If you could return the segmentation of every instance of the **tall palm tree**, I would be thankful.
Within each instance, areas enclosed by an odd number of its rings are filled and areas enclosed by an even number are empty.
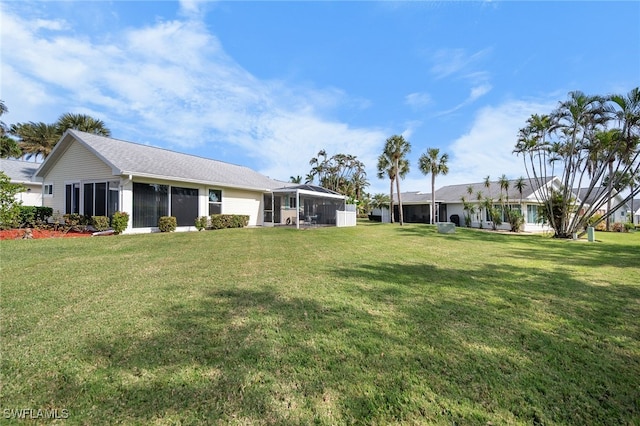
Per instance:
[[[524,177],[520,176],[514,183],[514,187],[518,190],[520,197],[519,202],[520,204],[520,208],[522,208],[522,199],[524,190],[527,186],[527,184]]]
[[[395,168],[390,159],[383,154],[378,157],[377,170],[378,170],[377,175],[379,179],[389,178],[390,182],[390,188],[389,199],[391,200],[389,204],[390,218],[391,223],[394,223],[393,206],[393,202],[394,184],[397,177]],[[404,177],[409,172],[409,165],[408,160],[404,159],[399,162],[400,176]]]
[[[293,183],[299,184],[302,183],[302,177],[299,175],[295,176],[290,176],[290,182]]]
[[[16,141],[8,135],[9,130],[4,122],[0,120],[0,158],[17,158],[22,156],[22,152]],[[0,100],[0,117],[9,111],[5,104],[4,101]]]
[[[51,124],[30,122],[28,123],[19,123],[12,125],[10,133],[19,138],[18,144],[20,148],[25,155],[27,160],[34,158],[35,161],[39,158],[45,159],[48,156],[59,139],[59,135],[56,126]]]
[[[447,163],[448,161],[448,153],[443,153],[440,157],[440,152],[438,148],[428,148],[426,153],[422,154],[419,159],[419,167],[423,174],[426,175],[431,174],[431,224],[435,224],[435,180],[437,175],[446,175],[449,170]]]
[[[400,135],[393,135],[386,140],[384,148],[378,163],[378,176],[381,172],[380,164],[387,166],[389,178],[395,180],[398,197],[399,215],[399,223],[403,226],[403,212],[400,188],[400,180],[409,172],[409,164],[406,158],[411,149],[411,144]],[[393,200],[393,189],[391,189],[391,197]]]
[[[615,118],[618,122],[621,129],[621,135],[624,141],[622,156],[628,170],[627,173],[631,175],[630,184],[631,193],[634,194],[635,179],[632,177],[640,175],[640,162],[638,162],[640,135],[640,87],[636,87],[629,92],[626,96],[622,95],[613,95],[609,97],[614,110],[613,113]],[[634,211],[633,198],[633,194],[631,197],[631,210]],[[632,215],[632,222],[634,220]]]
[[[61,137],[67,129],[73,129],[85,132],[107,137],[111,136],[111,132],[105,125],[103,121],[84,114],[65,113],[60,116],[55,124]]]

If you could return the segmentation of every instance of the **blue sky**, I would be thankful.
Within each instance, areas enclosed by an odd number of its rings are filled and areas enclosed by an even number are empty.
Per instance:
[[[449,154],[450,174],[437,179],[436,186],[483,181],[484,176],[516,178],[525,174],[521,159],[511,153],[519,130],[532,113],[548,113],[574,89],[590,94],[626,93],[640,84],[640,2],[532,2],[500,1],[470,2],[258,2],[138,1],[53,2],[3,1],[0,5],[1,57],[0,98],[10,110],[2,119],[7,124],[30,121],[54,122],[64,112],[85,113],[103,120],[116,138],[154,145],[247,166],[280,180],[309,173],[308,161],[324,148],[330,156],[337,153],[353,154],[366,164],[372,192],[388,192],[388,182],[376,178],[376,160],[387,137],[401,133],[412,145],[410,173],[400,186],[403,191],[430,191],[430,178],[420,174],[416,159],[431,146]]]

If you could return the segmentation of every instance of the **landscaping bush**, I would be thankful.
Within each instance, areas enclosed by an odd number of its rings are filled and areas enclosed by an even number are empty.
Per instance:
[[[515,210],[511,211],[508,211],[508,220],[510,225],[511,231],[512,232],[520,232],[524,223],[524,218],[523,214],[519,211]]]
[[[123,232],[127,229],[129,218],[129,214],[126,212],[115,212],[112,217],[111,222],[111,226],[115,234],[119,234]]]
[[[92,216],[92,224],[94,228],[98,231],[104,231],[108,229],[109,227],[109,218],[106,216]]]
[[[206,228],[208,224],[208,220],[207,216],[202,216],[195,219],[195,225],[198,231],[202,231],[202,230],[206,229]]]
[[[592,226],[602,218],[602,214],[594,214],[593,216],[589,218],[588,222],[589,226]],[[595,230],[600,231],[605,231],[606,229],[606,221],[601,221],[595,225]]]
[[[163,216],[159,218],[158,227],[161,232],[172,232],[176,230],[177,226],[177,221],[176,217],[170,216]]]
[[[626,232],[628,231],[624,224],[619,222],[617,222],[612,224],[611,229],[614,232]]]
[[[211,217],[211,229],[241,228],[248,225],[249,217],[248,215],[238,215],[216,214],[212,214]]]
[[[88,223],[87,217],[76,213],[71,214],[67,214],[63,215],[65,226],[67,230],[83,231]]]

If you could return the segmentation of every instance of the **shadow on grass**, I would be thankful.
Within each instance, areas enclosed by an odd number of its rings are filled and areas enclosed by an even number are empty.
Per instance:
[[[284,294],[276,288],[246,289],[236,287],[207,291],[196,299],[176,301],[165,310],[147,312],[157,324],[156,329],[87,337],[82,361],[96,369],[84,380],[63,372],[51,399],[78,409],[87,421],[109,419],[125,422],[181,421],[185,423],[322,424],[415,422],[422,423],[536,423],[591,424],[628,423],[639,416],[637,378],[640,374],[637,324],[631,323],[639,314],[637,289],[628,287],[600,288],[587,286],[563,271],[544,272],[525,268],[442,269],[426,265],[362,264],[335,270],[329,280],[345,283],[338,298],[312,299],[300,294]]]
[[[396,232],[401,235],[433,238],[436,243],[440,238],[449,241],[492,243],[505,244],[504,256],[519,257],[525,259],[530,258],[534,251],[537,259],[582,266],[596,267],[601,266],[611,266],[629,268],[640,268],[640,245],[632,241],[626,244],[589,243],[584,240],[575,241],[571,240],[555,239],[549,236],[526,234],[505,233],[465,228],[456,228],[456,234],[438,234],[434,225],[412,225],[408,226],[397,226]]]

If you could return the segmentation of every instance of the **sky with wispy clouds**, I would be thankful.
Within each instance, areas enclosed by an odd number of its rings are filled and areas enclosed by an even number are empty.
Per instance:
[[[512,154],[518,132],[531,114],[547,114],[574,89],[590,94],[626,93],[640,84],[640,2],[516,1],[453,2],[441,1],[408,2],[206,1],[5,1],[0,2],[0,97],[10,111],[1,118],[7,124],[32,121],[52,123],[64,112],[89,114],[104,121],[115,138],[158,146],[251,167],[273,178],[284,180],[309,173],[309,160],[319,152],[354,154],[367,165],[371,193],[388,192],[388,182],[376,178],[376,161],[386,138],[400,133],[411,143],[410,172],[401,185],[401,190],[430,192],[430,178],[419,173],[418,157],[432,146],[448,154],[450,174],[438,177],[437,185],[479,182],[486,176],[517,178],[525,173],[521,159]]]

